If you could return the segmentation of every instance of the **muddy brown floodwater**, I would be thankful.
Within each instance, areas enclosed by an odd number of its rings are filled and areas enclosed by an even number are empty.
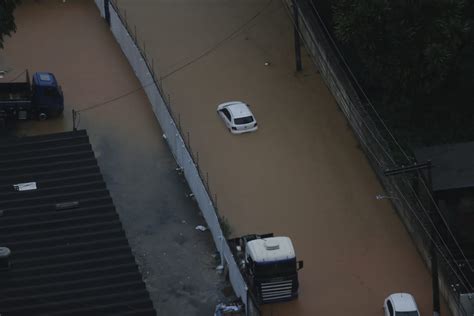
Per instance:
[[[392,292],[406,291],[414,294],[424,316],[431,312],[431,282],[430,275],[403,225],[389,202],[374,199],[382,189],[333,98],[308,58],[304,56],[304,72],[294,73],[293,30],[282,1],[246,0],[239,1],[187,0],[171,1],[119,0],[118,4],[132,29],[136,28],[139,40],[146,48],[147,55],[154,60],[155,70],[162,78],[165,91],[170,96],[172,109],[180,118],[183,131],[189,132],[192,150],[199,153],[201,169],[208,172],[212,194],[216,194],[219,211],[230,221],[234,235],[271,232],[292,237],[299,258],[305,260],[305,268],[300,272],[301,292],[299,299],[289,303],[269,305],[263,308],[264,315],[382,315],[383,299]],[[260,125],[256,133],[236,136],[229,134],[216,114],[216,105],[229,100],[241,100],[249,103]],[[263,12],[227,41],[221,42],[263,8]],[[168,76],[171,72],[188,63],[186,67]],[[194,60],[205,52],[209,52],[204,57]],[[443,302],[443,314],[448,315]]]

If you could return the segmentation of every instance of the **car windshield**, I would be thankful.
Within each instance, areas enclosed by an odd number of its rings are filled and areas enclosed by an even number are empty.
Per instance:
[[[234,123],[237,125],[248,124],[253,122],[254,120],[252,116],[246,116],[248,117],[243,117],[234,119]]]
[[[419,316],[418,312],[416,311],[411,311],[407,312],[396,312],[395,316]]]

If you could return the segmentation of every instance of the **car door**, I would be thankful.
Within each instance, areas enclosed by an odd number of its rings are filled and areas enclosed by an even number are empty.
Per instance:
[[[232,124],[232,119],[229,110],[226,108],[222,108],[224,109],[219,110],[219,113],[225,123],[225,125],[228,127],[226,128],[231,128]]]

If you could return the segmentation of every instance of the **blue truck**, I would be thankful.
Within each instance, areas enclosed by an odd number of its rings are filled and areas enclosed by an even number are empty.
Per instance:
[[[45,72],[37,72],[33,74],[31,81],[27,70],[26,72],[26,82],[0,82],[0,128],[5,127],[6,121],[35,119],[44,120],[50,117],[57,117],[61,115],[64,109],[64,99],[62,90],[53,73]]]

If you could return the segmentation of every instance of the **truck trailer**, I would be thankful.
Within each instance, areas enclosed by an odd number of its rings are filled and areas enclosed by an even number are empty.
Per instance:
[[[297,298],[299,289],[298,272],[303,266],[303,261],[297,261],[294,249],[290,238],[286,237],[276,237],[272,234],[266,234],[260,235],[253,234],[228,240],[232,252],[246,281],[249,292],[257,304],[265,304],[292,300]]]
[[[25,82],[0,82],[0,127],[3,127],[8,120],[24,120],[33,119],[44,120],[50,117],[56,117],[61,115],[64,109],[64,98],[61,88],[53,74],[48,72],[35,72],[30,83],[28,71],[26,71],[26,78]]]

